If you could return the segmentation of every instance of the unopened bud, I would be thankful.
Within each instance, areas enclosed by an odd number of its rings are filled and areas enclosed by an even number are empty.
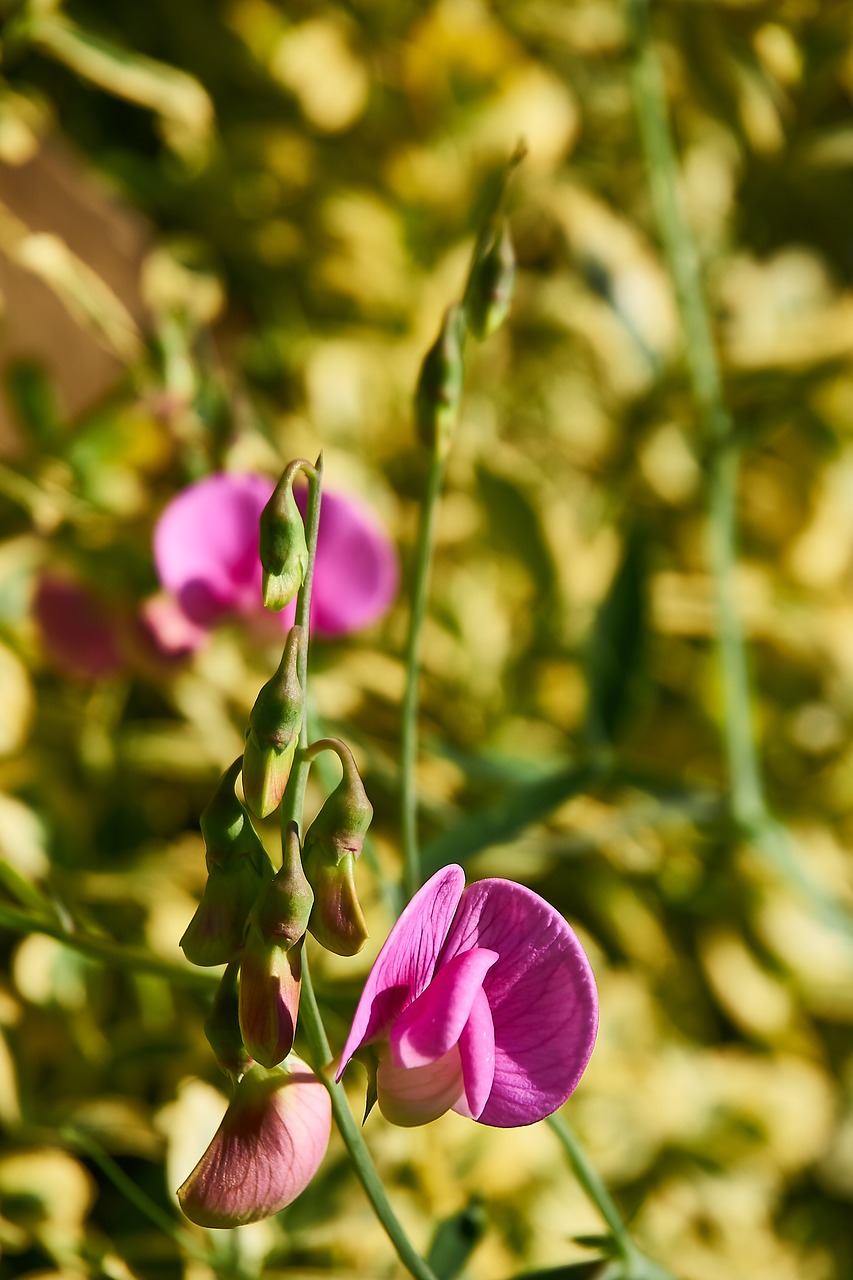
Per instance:
[[[282,799],[296,751],[303,714],[303,693],[298,674],[298,660],[303,630],[294,626],[288,635],[279,667],[272,679],[260,690],[250,716],[242,767],[244,796],[249,807],[259,818],[266,817],[276,809]]]
[[[475,337],[482,340],[494,333],[504,321],[510,308],[516,277],[516,261],[512,242],[506,222],[494,229],[483,252],[474,265],[466,297],[466,311],[468,327]]]
[[[298,459],[286,468],[260,517],[259,552],[263,570],[263,599],[265,607],[278,612],[293,600],[302,585],[308,565],[309,558],[303,520],[293,495],[293,481],[297,472],[305,463]]]
[[[238,955],[242,946],[248,915],[264,885],[273,879],[273,867],[263,845],[253,827],[248,813],[237,797],[234,789],[241,762],[238,758],[225,773],[210,803],[201,816],[200,824],[205,843],[208,877],[201,901],[180,942],[185,955],[194,965],[207,966],[227,963]]]
[[[416,423],[419,436],[423,443],[441,459],[447,456],[458,418],[464,381],[463,349],[465,324],[462,309],[454,303],[447,311],[437,339],[424,358],[417,383],[415,402]]]
[[[250,1055],[267,1068],[274,1066],[291,1051],[295,1032],[301,985],[301,949],[313,901],[313,893],[302,869],[296,828],[292,823],[284,843],[282,868],[264,889],[251,912],[242,958],[239,1000],[239,1020],[243,1041]]]
[[[237,978],[240,962],[232,961],[225,970],[210,1013],[204,1023],[205,1034],[220,1066],[225,1071],[239,1079],[252,1066],[252,1059],[244,1047],[239,1024]]]
[[[304,849],[305,873],[314,891],[314,903],[308,926],[311,933],[323,946],[339,955],[350,956],[358,952],[369,935],[357,895],[355,883],[355,866],[374,812],[351,754],[345,744],[336,739],[326,739],[311,746],[310,754],[326,748],[336,750],[344,770],[341,781],[325,802],[306,835]]]

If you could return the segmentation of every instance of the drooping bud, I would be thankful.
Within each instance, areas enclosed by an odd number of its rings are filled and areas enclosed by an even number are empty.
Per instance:
[[[508,314],[514,289],[516,274],[516,260],[512,242],[506,222],[502,223],[494,228],[482,252],[473,267],[466,297],[466,311],[468,328],[480,340],[487,338],[499,328]]]
[[[293,482],[297,472],[308,464],[300,459],[291,463],[284,471],[271,497],[261,513],[260,522],[259,551],[263,572],[263,599],[265,607],[277,611],[283,609],[297,594],[303,582],[308,565],[309,558],[303,520],[293,495]]]
[[[205,844],[208,877],[201,901],[180,942],[185,955],[194,965],[207,966],[227,963],[238,955],[242,946],[249,912],[264,885],[273,879],[273,867],[263,845],[253,827],[248,812],[235,794],[235,784],[242,765],[238,758],[225,773],[211,801],[201,816],[200,825]]]
[[[280,665],[274,676],[260,691],[250,715],[242,766],[244,796],[249,807],[258,818],[266,817],[278,807],[285,789],[298,743],[303,713],[303,693],[298,673],[299,650],[302,639],[301,627],[293,627],[287,637]]]
[[[313,893],[302,869],[296,826],[291,824],[284,843],[282,867],[259,896],[251,912],[242,958],[239,1000],[239,1020],[243,1041],[250,1055],[265,1067],[273,1067],[290,1052],[295,1034],[301,986],[301,957],[302,945],[313,902]]]
[[[314,904],[307,927],[321,945],[341,956],[356,955],[369,935],[355,887],[355,864],[360,856],[365,836],[371,822],[373,811],[351,753],[344,743],[336,739],[325,739],[309,748],[309,755],[328,748],[335,750],[341,761],[343,772],[342,780],[325,802],[305,836],[304,857],[305,873],[314,891]]]
[[[456,303],[447,310],[437,339],[424,358],[417,383],[415,398],[415,412],[418,434],[423,443],[442,460],[447,456],[458,417],[464,381],[463,353],[465,333],[465,323],[462,309]]]
[[[204,1024],[205,1034],[222,1070],[240,1079],[252,1065],[252,1061],[243,1044],[239,1023],[237,978],[239,970],[239,961],[231,961],[225,970],[211,1010]]]
[[[331,1106],[328,1091],[301,1059],[292,1054],[280,1066],[268,1071],[256,1066],[245,1074],[208,1149],[177,1193],[184,1214],[198,1225],[215,1228],[230,1228],[257,1221],[279,1212],[302,1192],[314,1176],[326,1152],[331,1128]]]

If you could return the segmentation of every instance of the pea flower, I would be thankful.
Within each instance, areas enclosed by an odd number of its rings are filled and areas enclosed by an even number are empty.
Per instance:
[[[327,1090],[302,1060],[292,1053],[282,1064],[268,1071],[256,1064],[242,1077],[224,1117],[207,1150],[177,1193],[184,1214],[199,1226],[229,1228],[254,1222],[279,1212],[303,1191],[318,1169],[327,1148],[331,1126],[331,1106]]]
[[[558,1109],[577,1086],[591,1054],[597,1030],[598,1004],[593,974],[579,940],[559,913],[531,890],[503,879],[487,879],[465,887],[463,868],[454,865],[441,869],[414,896],[390,933],[367,980],[342,1055],[338,1079],[359,1049],[376,1064],[375,1088],[381,1112],[394,1123],[410,1126],[433,1120],[450,1109],[486,1124],[504,1128],[533,1123]]]
[[[260,516],[276,485],[272,479],[257,474],[216,473],[183,489],[162,511],[154,532],[154,559],[162,585],[174,594],[189,619],[207,628],[232,615],[254,618],[264,616],[262,574],[258,548]],[[398,585],[398,563],[394,548],[362,508],[349,499],[323,491],[312,599],[312,624],[318,633],[332,638],[364,627],[381,617],[395,598]],[[286,632],[293,623],[295,606],[291,604],[276,615],[264,615]],[[304,514],[307,491],[296,490],[297,503]]]

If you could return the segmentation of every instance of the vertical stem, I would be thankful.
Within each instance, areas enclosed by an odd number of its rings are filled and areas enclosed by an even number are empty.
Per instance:
[[[616,1245],[624,1259],[633,1254],[635,1248],[622,1218],[602,1179],[590,1161],[585,1150],[569,1125],[558,1112],[548,1117],[546,1122],[558,1138],[566,1153],[574,1175],[584,1192],[598,1210],[609,1229]]]
[[[418,706],[421,639],[426,610],[433,552],[435,515],[444,475],[444,462],[440,457],[432,456],[423,504],[421,509],[413,570],[411,611],[406,651],[406,680],[402,708],[401,763],[401,831],[403,858],[403,897],[407,902],[420,886],[421,876],[417,824],[417,792],[416,769],[418,738]]]

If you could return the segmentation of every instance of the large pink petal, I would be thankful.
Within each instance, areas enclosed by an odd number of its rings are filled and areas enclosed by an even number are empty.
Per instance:
[[[273,490],[275,482],[262,475],[218,473],[185,488],[163,509],[154,531],[154,560],[162,585],[175,594],[187,615],[198,624],[209,625],[229,613],[262,610],[262,573],[258,549],[260,514]]]
[[[345,497],[324,490],[322,498],[311,615],[312,625],[319,634],[332,637],[358,630],[379,619],[395,600],[399,584],[399,566],[396,551],[389,540],[360,505]],[[296,489],[297,503],[304,514],[307,489]]]
[[[438,970],[424,992],[404,1010],[391,1029],[390,1040],[392,1060],[396,1067],[419,1067],[436,1061],[458,1043],[470,1015],[477,996],[482,990],[483,978],[498,958],[497,952],[475,948],[456,956]]]
[[[221,1124],[204,1155],[177,1193],[183,1210],[190,1219],[202,1226],[226,1228],[253,1222],[278,1212],[301,1193],[314,1175],[327,1149],[331,1124],[331,1109],[328,1091],[301,1060],[292,1054],[283,1065],[269,1072],[254,1066],[242,1079]]]
[[[458,954],[480,946],[499,952],[499,959],[484,977],[483,986],[491,1010],[495,1034],[495,1070],[493,1088],[479,1120],[502,1128],[535,1122],[559,1108],[576,1086],[591,1055],[597,1029],[598,1005],[593,973],[578,939],[559,913],[531,890],[509,881],[494,879],[477,882],[465,889],[439,961],[442,966]]]
[[[492,1090],[495,1070],[495,1036],[494,1025],[487,997],[482,989],[477,991],[470,1015],[463,1030],[459,1043],[459,1047],[464,1083],[464,1097],[453,1107],[456,1111],[473,1119],[479,1119]]]
[[[405,1007],[423,993],[433,976],[439,954],[446,938],[464,887],[464,873],[459,866],[451,865],[440,870],[414,896],[392,929],[366,981],[342,1055],[338,1080],[357,1048],[385,1034]]]

